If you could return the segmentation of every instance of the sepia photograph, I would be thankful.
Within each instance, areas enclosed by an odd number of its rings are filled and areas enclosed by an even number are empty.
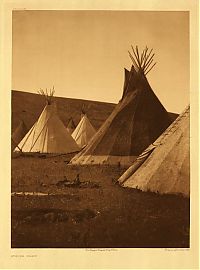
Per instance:
[[[67,1],[5,0],[0,10],[0,32],[2,37],[0,47],[2,54],[0,81],[2,87],[0,102],[2,128],[0,132],[2,152],[1,173],[2,182],[0,215],[2,219],[0,226],[0,268],[33,269],[169,269],[197,269],[198,261],[199,176],[198,161],[199,133],[198,52],[198,2],[194,1],[177,0],[177,5],[160,0],[123,1]]]
[[[12,133],[11,140],[12,162],[12,216],[12,248],[158,248],[165,247],[190,248],[190,111],[189,88],[189,12],[115,11],[30,11],[13,11],[12,16]]]

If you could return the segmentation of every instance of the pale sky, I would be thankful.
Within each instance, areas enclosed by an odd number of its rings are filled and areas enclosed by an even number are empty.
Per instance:
[[[13,11],[13,41],[12,74],[12,89],[17,90],[36,93],[39,88],[50,88],[54,85],[56,92],[55,96],[93,100],[117,103],[121,99],[124,77],[124,67],[130,69],[131,62],[127,51],[131,49],[131,45],[138,45],[140,50],[147,46],[154,49],[156,65],[147,76],[149,83],[160,100],[168,111],[180,113],[189,103],[189,12],[182,12],[122,11]]]

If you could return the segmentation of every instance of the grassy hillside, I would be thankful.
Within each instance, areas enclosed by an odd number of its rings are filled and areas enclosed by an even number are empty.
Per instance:
[[[80,120],[80,116],[82,107],[84,104],[84,108],[91,122],[96,129],[98,129],[111,113],[115,106],[115,104],[94,101],[90,101],[78,99],[55,97],[54,99],[57,105],[59,115],[64,124],[67,125],[69,118],[72,117],[76,125],[77,125]],[[43,96],[36,94],[18,91],[12,90],[12,130],[13,132],[21,120],[23,120],[28,129],[31,127],[37,119],[42,111],[45,105],[45,100]]]
[[[97,130],[103,123],[111,113],[116,105],[117,104],[94,101],[91,101],[78,99],[55,97],[54,99],[57,105],[59,115],[64,124],[67,125],[69,118],[72,117],[76,125],[77,125],[80,120],[81,110],[83,106],[91,122]],[[12,133],[20,122],[22,119],[29,130],[37,119],[42,111],[45,105],[45,100],[43,96],[36,94],[31,93],[12,90],[12,104],[11,102],[12,110]],[[174,121],[177,116],[178,115],[170,112],[170,116]]]

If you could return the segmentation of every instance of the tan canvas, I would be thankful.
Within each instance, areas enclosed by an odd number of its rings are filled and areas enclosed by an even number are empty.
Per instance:
[[[87,145],[90,140],[94,135],[96,132],[96,131],[89,120],[86,114],[84,114],[81,119],[75,130],[73,131],[72,136],[76,142],[81,148]]]
[[[141,68],[138,71],[133,65],[129,73],[125,69],[125,80],[122,98],[111,114],[85,148],[70,161],[74,164],[114,164],[122,166],[130,166],[137,157],[145,148],[159,137],[162,133],[172,122],[167,112],[151,88],[148,82],[144,72]]]
[[[30,152],[53,153],[68,153],[75,152],[79,150],[78,146],[67,130],[64,125],[59,118],[56,111],[55,104],[46,105],[40,116],[38,120],[18,145],[18,148],[15,148],[15,151],[19,151],[19,147],[23,152]]]
[[[190,110],[189,106],[154,143],[146,150],[142,153],[130,168],[120,177],[118,181],[123,187],[137,188],[146,191],[150,191],[162,193],[180,193],[189,196],[190,192],[190,184],[189,180],[190,176],[189,171],[190,164],[189,149],[189,114]]]

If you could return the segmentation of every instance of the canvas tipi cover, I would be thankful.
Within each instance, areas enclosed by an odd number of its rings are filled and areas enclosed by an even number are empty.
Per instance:
[[[146,48],[138,61],[138,65],[134,64],[129,72],[125,69],[125,80],[122,98],[109,117],[84,149],[72,159],[71,163],[76,164],[119,164],[123,166],[130,166],[137,156],[165,130],[172,122],[167,112],[152,90],[145,76],[149,71],[146,65],[151,57],[151,50],[149,54]]]
[[[190,175],[189,140],[189,118],[190,108],[188,107],[170,126],[159,138],[142,153],[128,170],[119,178],[118,182],[124,187],[137,188],[146,191],[150,191],[162,193],[180,193],[189,196],[190,188]]]
[[[82,148],[87,145],[91,138],[93,137],[96,132],[94,128],[90,122],[86,114],[83,114],[81,119],[79,123],[76,128],[72,134],[72,136],[78,145]]]
[[[79,147],[69,133],[64,125],[58,117],[56,108],[55,104],[47,104],[41,114],[37,121],[26,135],[18,145],[22,152],[29,152],[52,153],[70,153],[78,151]],[[17,147],[14,151],[20,151]]]
[[[68,123],[67,126],[67,131],[71,134],[72,134],[76,127],[72,118],[70,118]]]
[[[11,139],[11,150],[13,151],[23,138],[26,134],[28,130],[27,129],[26,125],[25,125],[24,121],[21,120],[19,124],[15,130],[14,131],[11,137],[12,141]]]

